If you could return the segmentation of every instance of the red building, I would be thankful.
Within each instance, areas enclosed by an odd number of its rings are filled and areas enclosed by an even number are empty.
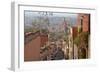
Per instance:
[[[86,32],[90,33],[90,14],[84,14],[80,13],[78,15],[77,24],[78,28],[80,28],[81,33],[82,32]],[[88,40],[88,47],[87,49],[85,45],[85,47],[83,46],[80,47],[85,49],[84,52],[82,51],[81,50],[80,48],[81,54],[81,56],[83,52],[83,55],[86,57],[84,58],[89,58],[90,56],[90,44],[89,46],[90,40],[89,41],[90,36],[89,33],[87,38]],[[80,42],[81,44],[79,45],[83,45],[82,42]],[[78,30],[78,34],[81,34],[79,32]]]
[[[90,14],[83,14],[82,13],[78,14],[78,16],[77,25],[80,26],[83,32],[90,32]]]
[[[24,61],[36,61],[40,60],[40,50],[41,46],[45,45],[48,40],[48,35],[44,34],[40,34],[40,32],[38,31],[34,33],[25,34],[24,45]]]

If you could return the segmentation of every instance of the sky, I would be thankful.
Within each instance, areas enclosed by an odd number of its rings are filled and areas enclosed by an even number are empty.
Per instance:
[[[36,19],[38,19],[38,17],[44,18],[48,17],[49,19],[49,21],[51,25],[55,25],[63,23],[64,19],[64,17],[66,21],[73,26],[76,25],[77,17],[78,14],[72,13],[68,13],[54,12],[42,12],[28,11],[24,11],[24,15],[25,19],[24,22],[25,26],[31,26],[33,21]]]

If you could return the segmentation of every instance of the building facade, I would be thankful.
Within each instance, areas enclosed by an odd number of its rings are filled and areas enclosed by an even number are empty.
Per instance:
[[[39,61],[40,59],[40,50],[43,45],[45,45],[48,40],[48,36],[44,34],[40,34],[39,30],[38,32],[27,34],[29,35],[25,35],[24,46],[24,61]]]
[[[90,32],[90,14],[85,14],[79,13],[78,15],[77,22],[77,26],[80,27],[81,27],[83,33],[84,32]]]
[[[80,51],[82,55],[82,53],[84,54],[84,58],[89,58],[90,56],[90,47],[89,49],[90,45],[89,46],[90,42],[90,14],[86,14],[80,13],[78,15],[77,22],[78,32],[78,36],[81,32],[82,33],[88,34],[88,37],[84,39],[88,39],[87,42],[88,40],[88,45],[87,46],[89,47],[84,47],[85,46],[82,44],[81,43],[83,42],[80,42],[80,44],[84,46],[82,48],[82,46],[81,47],[81,49],[84,48],[82,49],[84,50],[78,50],[78,55]],[[83,52],[84,52],[85,53],[83,53]]]

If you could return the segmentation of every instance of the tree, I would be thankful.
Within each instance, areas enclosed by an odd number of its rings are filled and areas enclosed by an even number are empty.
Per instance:
[[[87,48],[88,44],[88,39],[89,33],[87,32],[82,32],[74,39],[74,43],[78,46],[80,46],[80,44],[84,44]]]
[[[89,33],[87,32],[82,32],[74,39],[74,43],[77,45],[78,49],[78,55],[79,53],[78,58],[84,59],[85,57],[86,59],[86,54],[87,54],[86,50],[88,49],[88,39]]]

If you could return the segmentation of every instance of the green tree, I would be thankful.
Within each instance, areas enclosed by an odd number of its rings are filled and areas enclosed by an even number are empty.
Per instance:
[[[78,53],[79,55],[77,56],[81,59],[87,58],[86,57],[86,53],[87,55],[86,50],[87,48],[88,50],[88,39],[89,33],[87,32],[81,32],[74,40],[74,44],[76,44],[78,48]]]
[[[74,40],[74,43],[78,46],[80,46],[80,44],[84,44],[87,48],[88,44],[88,39],[89,33],[87,32],[82,32],[79,34],[78,35]]]

